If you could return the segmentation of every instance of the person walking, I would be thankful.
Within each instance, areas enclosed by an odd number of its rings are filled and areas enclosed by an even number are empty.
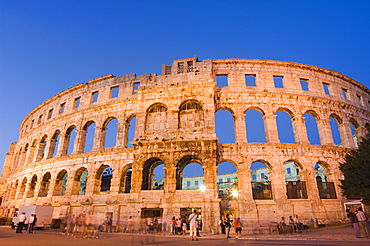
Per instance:
[[[22,233],[23,228],[25,223],[27,219],[26,214],[25,216],[25,212],[22,212],[20,216],[19,214],[18,221],[18,226],[16,232],[17,233]]]
[[[240,219],[241,218],[237,218],[234,222],[234,226],[236,234],[236,238],[235,236],[236,239],[243,237],[241,236],[242,228],[242,223]]]
[[[357,217],[355,212],[356,211],[352,210],[348,213],[348,217],[355,231],[355,235],[357,238],[361,238],[360,235],[360,230]]]
[[[219,223],[219,224],[221,228],[221,234],[224,235],[226,234],[225,227],[224,216],[221,216]]]
[[[190,228],[190,232],[191,240],[194,241],[195,239],[195,241],[199,240],[197,238],[197,227],[196,229],[197,225],[197,215],[195,209],[193,209],[191,214],[188,219],[189,220]]]
[[[226,238],[231,238],[230,235],[231,225],[232,221],[229,216],[229,213],[226,217],[226,219],[224,221],[225,224]]]
[[[365,233],[367,238],[369,238],[369,227],[368,225],[366,216],[364,212],[363,211],[362,207],[359,207],[358,210],[357,214],[356,214],[358,222],[360,229],[364,230]]]
[[[176,220],[175,216],[173,216],[171,222],[171,231],[173,235],[177,234],[176,231]]]

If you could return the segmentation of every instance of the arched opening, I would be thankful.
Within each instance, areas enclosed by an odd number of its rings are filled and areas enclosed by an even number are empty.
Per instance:
[[[230,162],[223,162],[218,165],[217,178],[218,197],[221,198],[227,199],[232,197],[234,193],[232,192],[238,192],[238,183],[237,170],[234,164]]]
[[[164,174],[163,167],[164,169],[164,164],[162,160],[156,157],[153,157],[149,159],[144,163],[143,173],[142,186],[142,190],[154,190],[163,189],[164,181]],[[161,180],[160,181],[160,176],[163,176]],[[157,182],[162,182],[160,187],[160,183]],[[159,178],[156,181],[155,178]],[[156,170],[157,174],[154,172]]]
[[[40,187],[38,195],[40,197],[46,197],[48,194],[50,182],[51,176],[50,172],[47,172],[43,177],[41,181]]]
[[[341,134],[340,133],[338,125],[342,123],[342,121],[338,116],[334,115],[333,115],[329,117],[330,125],[332,133],[333,140],[335,145],[340,146],[342,146]]]
[[[99,194],[101,192],[106,192],[110,190],[111,186],[111,180],[113,176],[113,171],[111,167],[107,165],[101,165],[101,166],[98,170],[95,177],[95,183],[94,192],[95,194]]]
[[[235,143],[235,134],[234,119],[232,114],[227,110],[220,110],[216,112],[215,117],[215,123],[216,137],[218,137],[220,143]]]
[[[126,146],[127,148],[131,148],[134,146],[129,142],[134,141],[135,137],[136,125],[136,116],[135,116],[131,118],[127,121],[127,126],[126,139],[127,137]]]
[[[308,140],[312,145],[320,145],[320,138],[318,130],[317,121],[316,117],[311,113],[308,112],[303,115],[306,128],[306,129]]]
[[[91,152],[93,148],[94,144],[95,129],[96,125],[95,122],[91,121],[90,121],[86,123],[83,129],[84,129],[85,133],[86,134],[83,142],[84,144],[84,153]]]
[[[252,191],[253,199],[258,200],[272,199],[272,192],[271,187],[269,170],[268,166],[265,163],[258,161],[254,162],[253,162],[250,168],[251,182]]]
[[[29,184],[29,189],[26,197],[29,198],[35,197],[34,196],[35,191],[37,180],[37,176],[35,175],[34,174]]]
[[[321,163],[316,163],[314,167],[316,180],[319,193],[320,199],[337,199],[334,182],[329,182],[327,181],[326,170],[319,164]]]
[[[12,187],[11,192],[10,190],[11,194],[10,199],[13,200],[15,200],[16,196],[16,194],[18,187],[18,179]]]
[[[22,199],[24,195],[26,188],[27,182],[27,178],[25,177],[22,182],[20,186],[20,187],[17,199]]]
[[[357,134],[357,132],[359,125],[356,120],[352,118],[351,120],[350,118],[350,128],[353,141],[356,148],[358,148],[358,139],[359,141]]]
[[[264,126],[265,124],[263,119],[263,115],[264,114],[259,111],[252,109],[245,112],[245,118],[247,137],[247,141],[250,143],[265,143],[266,141],[265,130]]]
[[[299,168],[294,161],[288,161],[284,163],[285,177],[287,194],[287,198],[290,199],[307,199],[307,195],[306,182],[301,180],[299,172]]]
[[[70,126],[72,127],[69,127],[66,133],[65,140],[66,138],[66,144],[67,148],[66,151],[62,151],[64,152],[63,155],[69,155],[73,153],[74,149],[74,145],[77,135],[76,131],[76,127],[74,126]]]
[[[122,173],[120,183],[119,192],[122,193],[130,193],[131,189],[132,170],[132,167],[131,165],[125,169],[124,170]]]
[[[63,170],[59,172],[56,178],[55,184],[54,191],[53,195],[56,196],[64,196],[65,194],[67,181],[68,175],[67,171],[63,169]]]
[[[199,159],[193,156],[189,155],[180,159],[178,163],[177,162],[176,178],[177,182],[176,187],[177,190],[198,190],[204,188],[205,186],[203,169]]]
[[[84,167],[82,167],[78,169],[75,174],[72,187],[72,195],[84,195],[86,192],[86,188],[88,177],[88,170]]]
[[[116,145],[116,143],[118,128],[118,121],[116,118],[113,118],[109,119],[105,127],[104,126],[105,132],[105,139],[104,148],[117,146]]]
[[[52,137],[51,143],[50,144],[50,148],[51,158],[55,158],[56,155],[58,151],[60,139],[60,131],[58,131],[60,130],[56,131]]]
[[[46,150],[48,143],[47,139],[47,135],[44,135],[39,143],[39,148],[37,157],[37,161],[38,161],[42,160],[45,156]]]
[[[276,117],[276,121],[278,132],[278,136],[281,144],[282,143],[295,143],[295,141],[292,123],[292,116],[286,112],[281,110],[279,110],[275,113]]]

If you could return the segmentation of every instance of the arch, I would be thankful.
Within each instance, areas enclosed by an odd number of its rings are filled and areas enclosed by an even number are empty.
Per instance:
[[[37,158],[36,160],[38,161],[42,160],[42,159],[47,156],[45,156],[48,143],[47,138],[48,140],[48,137],[45,133],[41,139],[38,145],[39,146]]]
[[[183,157],[177,162],[176,168],[177,166],[176,173],[176,188],[177,190],[188,189],[199,189],[201,185],[204,185],[204,178],[202,166],[201,161],[200,159],[193,155],[187,155]],[[200,168],[199,170],[199,166],[193,165],[189,166],[188,167],[189,164],[200,164]],[[188,166],[186,172],[188,173],[184,173],[184,169]],[[191,181],[193,181],[194,186],[193,184],[192,186]],[[194,178],[192,179],[192,177],[197,177],[196,179]],[[192,172],[194,174],[189,174]],[[188,179],[183,179],[186,177]]]
[[[35,190],[37,182],[37,175],[35,175],[37,174],[33,175],[30,181],[29,186],[28,192],[26,197],[29,198],[34,197]]]
[[[42,179],[41,182],[39,191],[38,196],[41,197],[46,197],[48,194],[50,183],[51,176],[50,172],[48,172],[44,174]]]
[[[353,118],[352,117],[349,121],[350,125],[350,128],[352,136],[353,141],[356,148],[358,148],[359,140],[359,138],[357,134],[358,131],[360,126],[357,121]]]
[[[14,184],[10,187],[12,187],[11,192],[10,200],[11,198],[11,200],[15,200],[16,198],[16,196],[19,184],[18,185],[18,180],[16,180]]]
[[[237,168],[234,162],[230,161],[224,161],[219,164],[218,163],[217,175],[217,179],[218,197],[221,198],[229,198],[232,194],[232,190],[238,191],[238,181]]]
[[[303,114],[306,130],[308,141],[309,139],[310,144],[315,145],[319,145],[321,144],[320,139],[317,122],[318,120],[318,115],[313,111],[308,111],[304,114]]]
[[[56,196],[64,196],[65,194],[67,182],[68,174],[67,170],[63,169],[57,175],[55,182],[54,190],[53,195]]]
[[[292,121],[292,112],[289,110],[284,108],[280,108],[279,110],[275,112],[276,117],[276,121],[278,132],[278,136],[281,143],[295,143],[295,139],[293,130]]]
[[[167,125],[168,109],[165,104],[159,103],[155,103],[148,108],[147,111],[145,119],[145,133],[148,135],[159,134],[163,134],[163,132],[167,129]]]
[[[182,103],[179,108],[178,117],[178,128],[193,133],[193,131],[199,130],[204,127],[204,114],[202,106],[197,100],[191,99],[193,100],[188,100]]]
[[[27,177],[24,177],[21,184],[20,185],[19,193],[18,194],[17,199],[22,199],[25,193],[27,182]]]
[[[315,176],[319,193],[320,199],[337,199],[336,191],[335,190],[335,186],[334,182],[328,182],[326,174],[327,174],[327,170],[329,166],[327,163],[323,162],[319,162],[315,164],[314,168],[315,172]]]
[[[72,195],[85,195],[87,186],[86,188],[88,177],[88,169],[84,167],[81,167],[77,170],[76,171],[73,179],[72,190]]]
[[[117,142],[118,125],[118,121],[117,118],[111,117],[107,119],[103,126],[104,132],[104,148],[109,147],[115,147]]]
[[[108,165],[102,164],[97,171],[95,177],[94,188],[94,192],[95,194],[99,194],[101,192],[105,192],[110,191],[111,185],[111,180],[113,177],[113,169]]]
[[[258,160],[253,162],[250,167],[251,184],[253,199],[258,200],[265,200],[272,199],[272,192],[270,180],[270,166],[266,161],[262,160]]]
[[[126,124],[127,125],[125,135],[125,147],[130,148],[131,148],[134,146],[129,142],[134,141],[135,137],[136,127],[136,115],[133,115],[127,119]]]
[[[74,144],[77,136],[77,132],[76,127],[74,124],[67,129],[65,137],[65,144],[66,148],[63,151],[62,155],[69,155],[73,153],[74,149]]]
[[[307,194],[306,183],[305,181],[301,181],[301,178],[299,172],[301,168],[302,170],[302,165],[299,163],[293,160],[289,160],[285,162],[284,163],[285,177],[287,194],[287,198],[290,199],[306,199],[308,198]]]
[[[330,125],[332,133],[332,137],[334,142],[337,146],[342,146],[342,135],[339,129],[339,124],[342,124],[342,119],[338,116],[335,114],[331,114],[329,117]]]
[[[58,151],[58,148],[60,140],[60,133],[62,133],[58,130],[56,130],[53,135],[51,141],[50,140],[49,152],[51,156],[49,157],[53,158],[55,157]]]
[[[159,158],[157,157],[152,157],[145,161],[143,168],[142,179],[142,190],[151,190],[155,188],[154,183],[154,169],[158,166],[165,163]]]
[[[245,120],[247,136],[247,141],[250,143],[265,143],[266,141],[265,131],[264,114],[262,110],[258,108],[249,108],[245,113]]]
[[[218,137],[220,143],[235,143],[235,126],[234,117],[232,111],[227,109],[220,109],[222,110],[218,110],[215,114],[215,123],[216,137]]]
[[[83,148],[83,152],[86,153],[90,152],[93,150],[94,144],[95,133],[96,123],[93,121],[89,121],[87,122],[86,122],[83,128],[84,132],[84,135],[82,139]]]
[[[128,165],[123,169],[121,176],[119,189],[119,193],[130,193],[131,189],[132,179],[132,164]]]

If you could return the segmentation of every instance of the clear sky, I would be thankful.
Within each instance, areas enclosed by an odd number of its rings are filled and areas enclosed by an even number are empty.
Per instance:
[[[0,0],[0,167],[1,169],[10,143],[17,141],[20,123],[27,114],[39,104],[56,94],[78,83],[84,83],[91,79],[111,73],[118,77],[129,73],[143,74],[155,72],[161,74],[161,64],[171,64],[172,60],[197,56],[200,60],[212,58],[249,58],[279,60],[297,62],[331,69],[345,74],[370,88],[370,1],[312,0],[308,1],[260,0],[223,1],[205,0],[172,1],[152,0],[142,1],[106,0],[102,1],[48,0],[31,1],[21,0]]]

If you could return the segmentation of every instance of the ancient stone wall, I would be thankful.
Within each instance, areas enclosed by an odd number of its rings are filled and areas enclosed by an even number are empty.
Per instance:
[[[315,217],[324,220],[344,219],[343,202],[339,186],[341,175],[338,166],[347,152],[356,147],[356,141],[370,131],[370,90],[363,85],[346,76],[334,71],[313,66],[289,62],[241,59],[220,59],[199,61],[195,58],[175,60],[171,66],[162,66],[162,75],[148,74],[138,76],[131,74],[118,77],[106,75],[72,87],[45,101],[27,115],[20,126],[20,137],[17,143],[12,144],[5,161],[1,180],[5,183],[1,211],[1,216],[10,216],[19,207],[25,205],[51,205],[55,207],[54,217],[91,212],[98,214],[103,218],[107,212],[112,214],[116,229],[121,231],[130,215],[137,221],[146,216],[144,210],[159,211],[163,221],[168,223],[173,216],[179,216],[181,208],[200,208],[204,229],[209,230],[217,225],[220,215],[229,212],[239,217],[249,226],[267,225],[272,221],[298,213],[303,221]],[[238,197],[219,196],[217,178],[218,165],[226,161],[236,166]],[[234,123],[235,142],[221,144],[215,130],[215,113],[223,109],[231,113]],[[206,190],[182,190],[182,172],[189,163],[199,163],[203,168]],[[257,198],[251,184],[251,164],[258,161],[265,164],[269,168],[268,196]],[[262,114],[266,141],[261,143],[248,142],[245,115],[248,110],[256,110]],[[294,137],[294,143],[281,143],[275,116],[277,111],[284,111],[290,116]],[[326,185],[332,184],[334,195],[323,197],[319,190],[314,167],[318,163],[325,169]],[[310,113],[316,120],[320,144],[310,144],[305,124],[304,113]],[[283,165],[288,161],[294,163],[299,171],[300,179],[289,188],[285,178]],[[153,190],[153,169],[162,163],[165,167],[165,173],[163,189]],[[114,119],[117,125],[115,146],[105,147],[107,134]],[[329,117],[337,122],[341,140],[340,145],[334,143]],[[110,167],[113,171],[108,183],[103,185],[103,171]],[[94,132],[92,149],[86,152],[87,136]],[[291,187],[301,192],[303,188],[307,194],[299,193],[297,197],[289,197]],[[227,77],[227,86],[218,86],[217,80],[219,76]],[[255,85],[246,85],[246,77],[254,77]],[[134,127],[135,133],[131,140],[128,134]],[[284,84],[274,85],[275,78]],[[84,171],[87,178],[82,179]]]

